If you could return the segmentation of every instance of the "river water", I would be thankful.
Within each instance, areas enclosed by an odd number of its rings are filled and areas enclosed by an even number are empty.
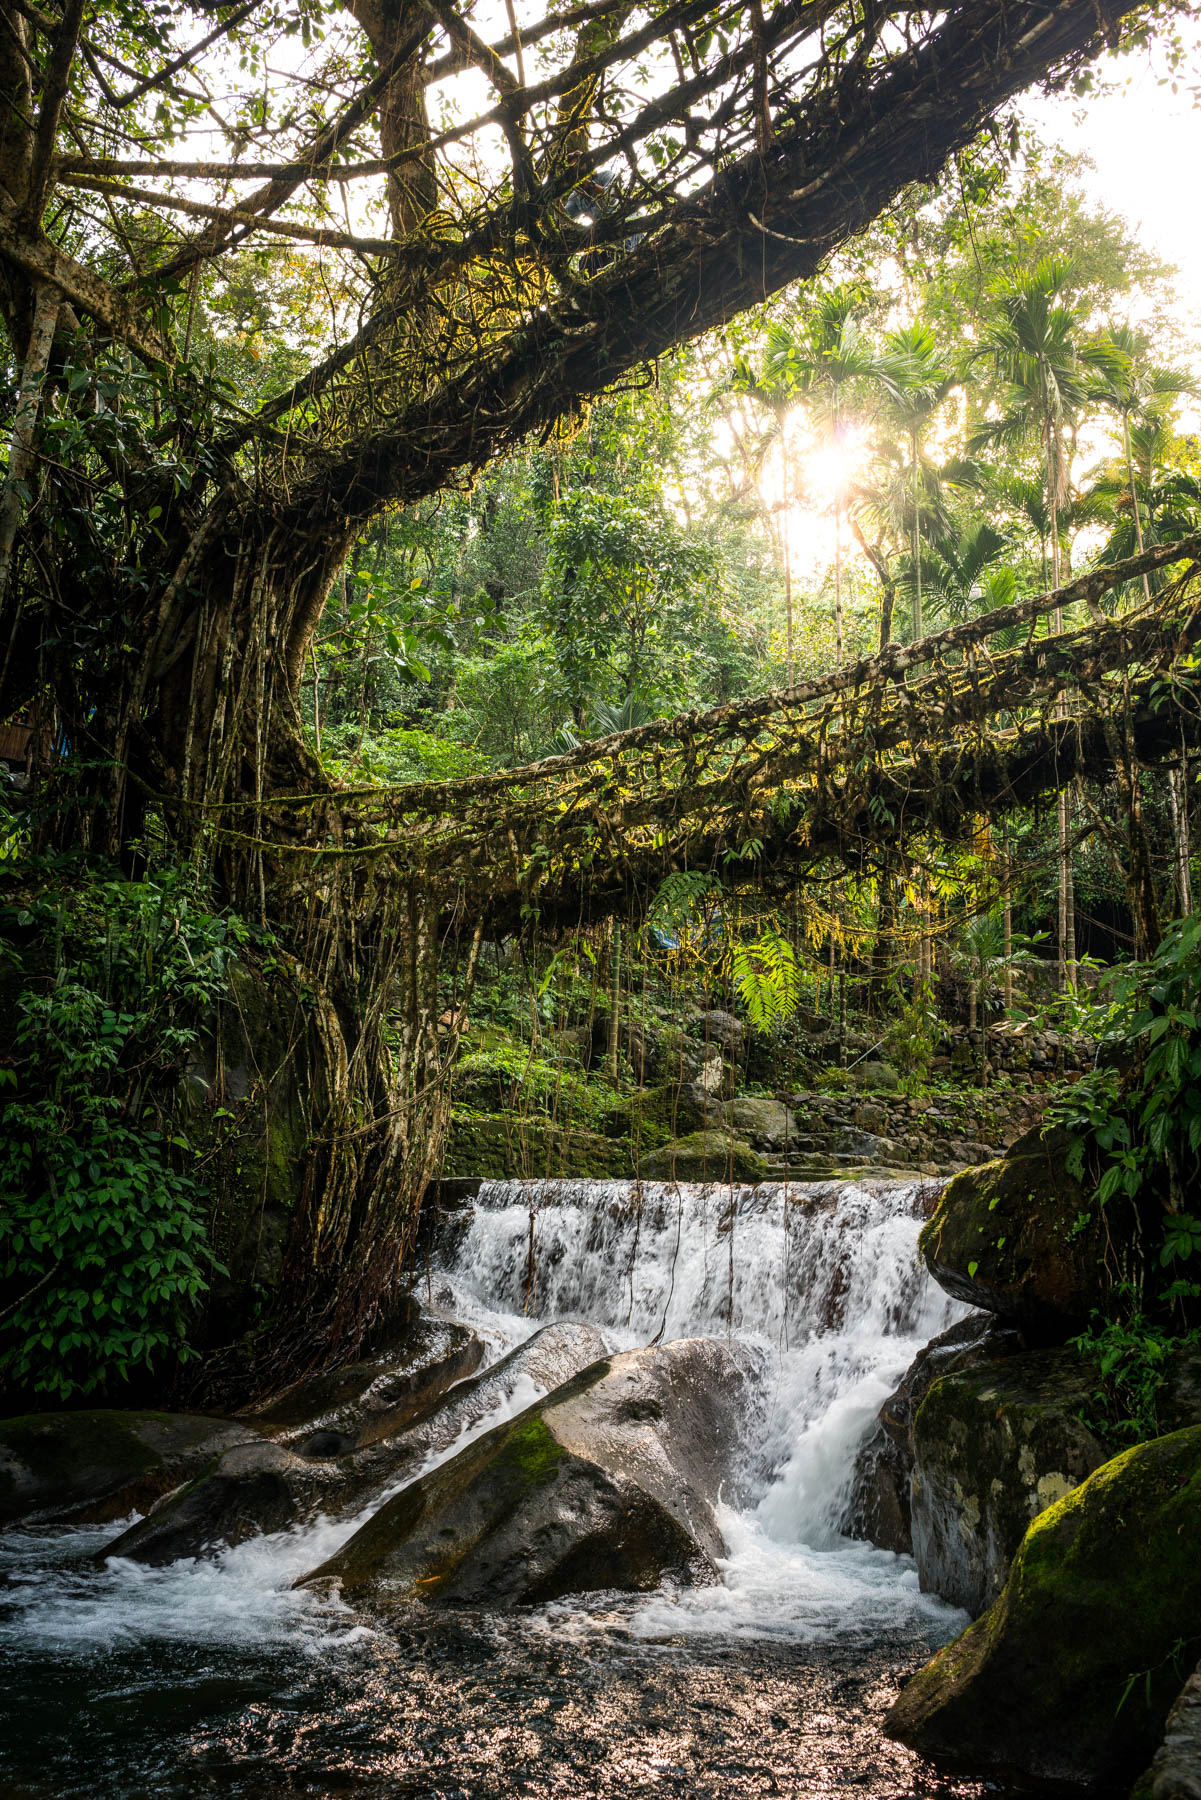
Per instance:
[[[157,1570],[95,1557],[120,1527],[33,1531],[0,1536],[0,1795],[5,1800],[203,1796],[445,1797],[808,1796],[855,1792],[876,1800],[981,1792],[970,1784],[945,1782],[878,1731],[899,1679],[965,1624],[964,1616],[921,1592],[910,1561],[840,1535],[856,1446],[918,1348],[963,1312],[926,1279],[915,1254],[923,1194],[917,1183],[716,1186],[559,1181],[485,1184],[473,1212],[444,1233],[420,1287],[426,1304],[472,1323],[496,1358],[550,1319],[584,1318],[602,1327],[611,1349],[704,1334],[757,1345],[764,1377],[719,1515],[728,1552],[719,1586],[637,1596],[600,1594],[507,1615],[417,1608],[386,1626],[291,1583],[328,1557],[365,1517],[326,1520]],[[469,1431],[472,1437],[522,1410],[537,1394],[525,1375]]]

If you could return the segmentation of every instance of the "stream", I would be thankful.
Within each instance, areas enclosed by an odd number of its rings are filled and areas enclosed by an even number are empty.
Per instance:
[[[878,1731],[899,1680],[964,1625],[966,1616],[921,1592],[911,1561],[841,1535],[856,1448],[919,1347],[965,1312],[929,1281],[915,1254],[923,1197],[920,1183],[711,1185],[486,1182],[471,1212],[446,1220],[417,1292],[425,1305],[474,1326],[493,1361],[551,1319],[582,1318],[601,1327],[611,1350],[687,1336],[735,1337],[757,1347],[762,1378],[718,1517],[727,1550],[718,1586],[582,1596],[508,1614],[415,1607],[384,1625],[294,1581],[330,1556],[370,1514],[324,1520],[158,1569],[95,1556],[122,1526],[12,1531],[0,1538],[0,1795],[6,1800],[301,1796],[442,1797],[823,1795],[849,1791],[880,1800],[983,1792],[976,1784],[948,1782]],[[538,1397],[520,1374],[490,1412],[424,1467],[440,1462]]]

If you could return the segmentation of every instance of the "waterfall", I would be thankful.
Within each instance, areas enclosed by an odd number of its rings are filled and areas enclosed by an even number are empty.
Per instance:
[[[729,1551],[721,1586],[631,1601],[619,1615],[582,1599],[557,1603],[538,1616],[550,1627],[620,1615],[622,1631],[651,1639],[693,1632],[836,1642],[912,1630],[946,1636],[956,1615],[919,1592],[910,1561],[845,1539],[840,1532],[857,1445],[919,1347],[965,1311],[930,1282],[916,1255],[916,1238],[930,1189],[919,1182],[839,1182],[745,1186],[564,1180],[483,1183],[474,1209],[445,1219],[419,1297],[472,1325],[487,1343],[490,1363],[550,1320],[578,1318],[598,1326],[611,1350],[687,1336],[733,1337],[755,1346],[762,1375],[756,1404],[748,1408],[746,1462],[731,1473],[718,1520]],[[0,1549],[0,1652],[37,1647],[67,1657],[99,1653],[106,1644],[182,1642],[239,1647],[291,1644],[319,1657],[365,1632],[357,1616],[290,1584],[335,1551],[386,1497],[377,1494],[362,1514],[326,1518],[163,1568],[89,1560],[120,1527],[8,1535]],[[465,1413],[462,1429],[398,1485],[456,1455],[467,1442],[533,1403],[540,1391],[526,1373],[507,1378],[499,1371],[483,1405]]]
[[[920,1594],[911,1563],[841,1536],[857,1447],[919,1348],[967,1311],[929,1280],[917,1254],[917,1235],[933,1191],[922,1182],[695,1184],[568,1180],[483,1182],[469,1220],[450,1221],[429,1290],[439,1303],[499,1343],[513,1343],[549,1319],[582,1318],[603,1328],[614,1349],[696,1335],[734,1337],[761,1347],[765,1373],[758,1412],[749,1418],[746,1465],[721,1514],[729,1552],[722,1588],[656,1598],[638,1611],[634,1628],[648,1634],[722,1630],[741,1634],[844,1638],[893,1628],[906,1616],[952,1615]]]

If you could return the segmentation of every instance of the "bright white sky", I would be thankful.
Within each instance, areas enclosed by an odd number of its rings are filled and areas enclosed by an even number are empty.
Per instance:
[[[1201,101],[1193,91],[1201,77],[1201,28],[1195,28],[1192,67],[1175,92],[1155,79],[1155,64],[1163,61],[1140,52],[1108,67],[1127,72],[1128,82],[1121,91],[1094,95],[1083,109],[1073,98],[1030,96],[1019,109],[1044,138],[1090,158],[1096,169],[1086,183],[1104,207],[1124,215],[1148,247],[1181,270],[1179,287],[1185,331],[1201,337],[1201,210],[1198,205],[1198,180],[1201,173]]]
[[[1084,185],[1102,208],[1124,215],[1148,249],[1181,271],[1177,287],[1180,333],[1201,375],[1201,26],[1194,26],[1191,66],[1179,80],[1177,92],[1155,78],[1164,58],[1144,51],[1101,65],[1106,88],[1083,104],[1074,97],[1031,95],[1018,106],[1019,115],[1039,137],[1090,159],[1095,170],[1084,174]],[[813,581],[834,555],[833,495],[836,487],[855,477],[856,447],[848,444],[847,468],[836,468],[807,448],[804,421],[798,417],[791,423],[795,494],[789,513],[790,560],[797,578]],[[1184,403],[1176,416],[1184,429],[1201,429],[1201,405]],[[769,464],[763,487],[770,504],[779,502],[779,474]],[[851,566],[862,560],[844,525],[843,550]],[[1102,453],[1104,433],[1088,444],[1086,462]]]

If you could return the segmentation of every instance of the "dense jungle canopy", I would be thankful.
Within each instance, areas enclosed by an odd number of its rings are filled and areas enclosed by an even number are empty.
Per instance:
[[[781,902],[805,881],[829,892],[813,941],[860,942],[849,916],[867,893],[882,958],[929,954],[928,911],[934,843],[981,844],[1002,813],[1057,898],[1060,986],[1075,985],[1078,864],[1095,838],[1120,871],[1117,911],[1137,948],[1156,950],[1164,905],[1187,911],[1199,503],[1195,454],[1172,412],[1191,380],[1161,309],[1165,271],[1074,192],[1065,161],[1019,136],[1006,107],[1035,81],[1086,91],[1094,58],[1133,39],[1170,38],[1178,7],[972,1],[940,11],[803,3],[455,7],[440,1],[191,6],[6,2],[0,22],[0,311],[7,340],[8,462],[0,508],[0,719],[26,762],[6,860],[22,894],[18,951],[73,931],[107,973],[71,1016],[23,1014],[24,1050],[96,1032],[125,952],[149,969],[138,883],[170,865],[169,939],[187,953],[71,1073],[82,1093],[102,1069],[123,1131],[201,1031],[175,1019],[225,992],[231,908],[297,1006],[282,1032],[307,1095],[279,1315],[267,1314],[258,1366],[357,1343],[385,1305],[446,1132],[446,1076],[482,939],[644,915],[665,878],[720,879]],[[794,439],[798,417],[839,464],[827,482],[833,566],[805,593],[796,568]],[[25,1113],[17,1183],[28,1187],[65,1115],[59,1078],[46,1110]],[[58,1278],[52,1235],[6,1268],[20,1306]],[[139,1138],[167,1241],[194,1200]],[[68,926],[54,893],[102,863],[120,882]],[[1143,764],[1168,769],[1166,850],[1144,823]],[[193,1265],[163,1305],[186,1306],[204,1284]],[[1109,455],[1080,479],[1102,418]],[[1057,830],[1020,809],[1052,796]],[[1007,882],[979,874],[984,912]]]

